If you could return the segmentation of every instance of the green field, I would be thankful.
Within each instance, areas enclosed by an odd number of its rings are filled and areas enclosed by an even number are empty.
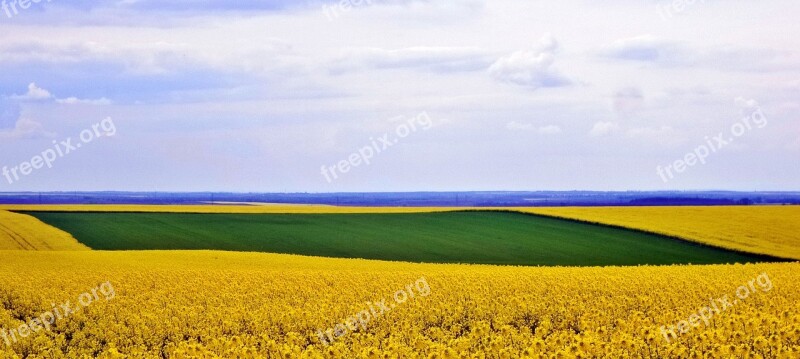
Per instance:
[[[228,214],[32,212],[28,214],[70,233],[81,242],[97,250],[204,249],[285,253],[331,257],[359,258],[421,262],[533,265],[581,265],[696,264],[766,261],[770,258],[702,246],[683,241],[635,231],[510,212],[466,212],[399,214]]]

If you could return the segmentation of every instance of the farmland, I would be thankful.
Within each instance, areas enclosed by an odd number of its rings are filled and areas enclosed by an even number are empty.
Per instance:
[[[29,214],[53,226],[69,232],[84,244],[94,249],[107,250],[198,249],[271,252],[330,257],[375,259],[422,262],[533,265],[622,265],[695,263],[700,264],[769,261],[769,258],[695,245],[689,242],[633,231],[511,212],[457,212],[398,214],[228,214],[33,212]]]
[[[628,228],[665,235],[703,244],[745,252],[800,260],[800,206],[731,206],[637,207],[495,207],[473,208],[439,207],[343,207],[320,205],[280,205],[176,205],[172,206],[144,205],[0,205],[0,211],[43,212],[109,212],[164,213],[287,214],[333,214],[422,213],[456,211],[471,209],[515,211]]]
[[[421,264],[254,253],[207,251],[159,251],[109,252],[105,251],[37,252],[0,252],[0,322],[0,328],[18,328],[22,323],[100,283],[112,283],[116,294],[110,301],[102,298],[69,318],[56,322],[50,331],[40,330],[8,347],[0,342],[0,359],[12,351],[22,356],[120,358],[119,352],[132,357],[313,358],[454,357],[477,358],[627,358],[752,357],[797,358],[800,348],[800,313],[796,304],[800,301],[800,266],[796,264],[761,264],[700,266],[572,268]],[[370,320],[364,329],[349,331],[326,346],[317,333],[366,308],[368,303],[393,298],[393,293],[423,276],[430,286],[430,296],[417,296]],[[763,273],[769,280],[756,283],[746,298],[686,333],[666,339],[659,328],[678,323],[709,304],[709,298],[736,297],[737,289]]]
[[[7,208],[26,213],[0,211],[5,236],[0,241],[13,250],[0,250],[0,358],[667,358],[797,358],[800,354],[800,263],[762,263],[770,258],[702,246],[700,243],[794,256],[798,247],[796,207],[566,208],[496,208],[492,211],[457,211],[453,208],[366,208],[319,206],[258,206],[34,206]],[[103,296],[45,329],[27,325],[51,311],[103,283],[113,287],[113,296]],[[397,292],[424,279],[428,291],[398,302]],[[350,319],[381,302],[389,303],[360,324]],[[21,235],[34,245],[13,245]],[[693,265],[652,265],[689,262]],[[683,238],[668,238],[644,231]]]
[[[75,240],[70,234],[41,222],[35,218],[30,216],[0,210],[0,250],[88,250],[89,248]]]
[[[526,212],[631,228],[678,237],[715,246],[749,252],[791,258],[800,260],[800,206],[716,206],[712,207],[592,207],[526,208],[521,210]]]

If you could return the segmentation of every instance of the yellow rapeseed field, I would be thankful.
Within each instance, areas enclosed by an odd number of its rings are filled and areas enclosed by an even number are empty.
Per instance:
[[[93,251],[9,251],[3,249],[87,250],[67,234],[42,223],[32,217],[0,210],[0,358],[304,358],[800,358],[800,263],[699,266],[577,268],[415,264],[270,254],[193,251],[107,252]],[[570,208],[508,208],[522,211],[642,229],[736,249],[798,258],[798,207]],[[280,205],[262,206],[208,206],[94,206],[2,207],[6,209],[139,211],[278,213],[394,213],[460,210],[464,208],[372,208]],[[79,310],[60,318],[63,305]],[[113,295],[96,292],[105,285],[113,289]]]
[[[800,206],[712,206],[710,207],[576,207],[528,208],[520,210],[527,212],[638,229],[682,238],[706,244],[753,253],[772,255],[784,258],[800,259]]]
[[[415,264],[270,254],[203,251],[103,252],[5,252],[0,252],[0,358],[91,358],[161,358],[518,358],[799,358],[800,350],[800,264],[579,268],[515,267]],[[68,317],[54,321],[49,331],[41,327],[20,338],[19,327],[65,303],[76,307],[81,294],[105,282],[113,287],[113,296],[101,295]],[[374,308],[382,301],[385,305],[361,326],[347,318]],[[401,303],[394,298],[399,290],[417,292]],[[425,280],[428,296],[408,284]],[[332,341],[323,333],[337,327]],[[9,347],[2,341],[15,330]]]
[[[68,233],[48,225],[31,216],[4,211],[0,209],[0,250],[89,250],[89,248],[79,242]]]

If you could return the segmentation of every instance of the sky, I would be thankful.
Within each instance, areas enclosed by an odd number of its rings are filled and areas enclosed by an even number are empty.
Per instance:
[[[536,190],[800,190],[800,49],[797,1],[679,0],[673,1],[381,0],[304,1],[140,0],[94,1],[43,0],[33,3],[4,0],[0,12],[0,192],[97,190],[277,192]]]

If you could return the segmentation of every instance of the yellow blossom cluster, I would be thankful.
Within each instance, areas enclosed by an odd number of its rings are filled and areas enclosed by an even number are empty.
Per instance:
[[[6,346],[0,336],[0,358],[491,358],[799,358],[800,350],[800,263],[696,266],[663,266],[572,268],[417,264],[270,254],[197,251],[106,252],[92,251],[52,252],[0,251],[0,330],[11,330],[102,282],[114,284],[114,300],[100,300],[57,322],[48,330],[39,330]],[[430,288],[430,295],[412,299],[370,320],[366,328],[354,328],[327,345],[320,342],[317,331],[330,328],[373,303],[386,299],[390,304],[394,293],[424,276]],[[714,298],[735,297],[737,289],[763,273],[770,277],[770,291],[757,291],[713,317],[710,321],[667,341],[659,328],[684,321]]]

